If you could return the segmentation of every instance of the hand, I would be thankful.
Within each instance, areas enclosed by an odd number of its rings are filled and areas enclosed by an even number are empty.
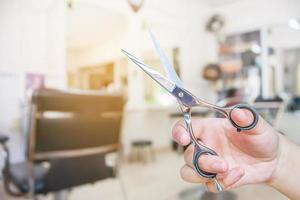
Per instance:
[[[192,123],[195,136],[201,143],[217,152],[218,156],[204,155],[199,158],[200,167],[207,172],[217,173],[217,178],[225,190],[248,184],[257,183],[264,183],[271,182],[275,175],[276,168],[280,158],[279,135],[261,116],[258,123],[252,130],[238,132],[226,118],[195,119]],[[184,154],[184,159],[186,163],[181,170],[181,175],[184,180],[194,183],[205,183],[210,191],[215,191],[215,187],[213,182],[200,176],[194,171],[194,167],[192,162],[194,147],[192,143],[186,150]],[[183,145],[188,145],[191,140],[184,123],[180,120],[174,127],[172,132],[174,140]],[[244,110],[234,110],[232,113],[233,120],[242,126],[246,126],[252,122],[252,115],[248,112]]]

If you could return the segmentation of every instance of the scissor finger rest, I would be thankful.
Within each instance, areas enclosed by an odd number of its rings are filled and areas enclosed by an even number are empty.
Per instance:
[[[257,124],[259,119],[259,116],[254,108],[247,104],[237,104],[230,110],[229,115],[228,117],[233,126],[237,128],[237,131],[245,130],[249,130],[254,128]],[[251,115],[252,113],[253,121],[251,122],[252,123],[245,126],[238,125],[240,124],[236,122],[235,122],[233,118],[232,117],[232,112],[236,109],[244,109],[250,111]]]
[[[217,153],[212,150],[210,151],[203,150],[195,144],[195,149],[193,157],[193,162],[196,172],[201,176],[205,178],[209,178],[212,179],[216,178],[216,175],[218,174],[214,173],[206,172],[202,170],[200,165],[199,163],[199,159],[202,155],[206,155],[210,154],[211,155],[216,155],[217,157]]]

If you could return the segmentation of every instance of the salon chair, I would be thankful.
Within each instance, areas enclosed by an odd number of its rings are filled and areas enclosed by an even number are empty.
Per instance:
[[[39,89],[33,93],[30,105],[29,120],[29,128],[27,136],[27,157],[26,161],[14,164],[9,162],[10,158],[9,150],[7,146],[8,138],[2,135],[0,137],[0,143],[7,154],[3,171],[4,186],[7,193],[13,196],[30,196],[34,198],[36,194],[46,194],[50,192],[54,193],[85,184],[91,183],[111,177],[116,177],[117,160],[114,166],[107,165],[107,155],[114,153],[118,154],[120,147],[120,131],[124,101],[120,95],[108,95],[76,93],[47,89]]]

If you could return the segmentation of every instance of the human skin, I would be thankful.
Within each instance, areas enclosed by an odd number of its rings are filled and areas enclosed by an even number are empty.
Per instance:
[[[273,187],[291,199],[300,199],[300,192],[298,184],[300,180],[300,173],[297,172],[300,167],[300,147],[290,141],[274,129],[260,116],[258,123],[253,129],[245,131],[238,132],[226,118],[217,118],[193,119],[192,123],[195,136],[201,143],[217,152],[218,156],[208,155],[202,155],[199,159],[199,164],[203,170],[208,172],[217,173],[217,178],[225,190],[232,189],[241,186],[249,184],[265,183]],[[184,157],[185,163],[180,172],[183,179],[189,182],[206,184],[209,190],[215,192],[215,185],[211,180],[201,177],[194,171],[194,167],[192,161],[194,149],[193,145],[189,145],[185,152]],[[183,145],[188,145],[191,140],[183,121],[179,121],[173,128],[172,133],[174,140]],[[252,123],[252,116],[249,112],[242,110],[233,110],[232,117],[239,125],[244,126]]]

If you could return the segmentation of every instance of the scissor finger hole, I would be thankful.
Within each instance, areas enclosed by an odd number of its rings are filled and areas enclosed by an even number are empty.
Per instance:
[[[232,124],[239,130],[248,130],[254,128],[258,121],[258,115],[255,110],[251,107],[247,105],[239,104],[232,108],[232,109],[229,114],[229,117]],[[233,112],[238,109],[238,110],[242,110],[244,112]]]
[[[203,151],[204,152],[196,152],[193,159],[193,162],[195,169],[199,175],[205,178],[209,178],[210,179],[215,178],[217,174],[215,173],[207,172],[201,169],[201,167],[199,163],[199,160],[200,156],[205,155],[203,154],[217,155],[212,153],[211,153]]]
[[[231,119],[235,119],[235,121],[234,121],[237,125],[242,127],[246,127],[252,124],[253,122],[254,117],[252,112],[250,110],[243,108],[245,109],[239,108],[233,108],[230,114]],[[234,112],[238,110],[240,111],[238,112]]]

